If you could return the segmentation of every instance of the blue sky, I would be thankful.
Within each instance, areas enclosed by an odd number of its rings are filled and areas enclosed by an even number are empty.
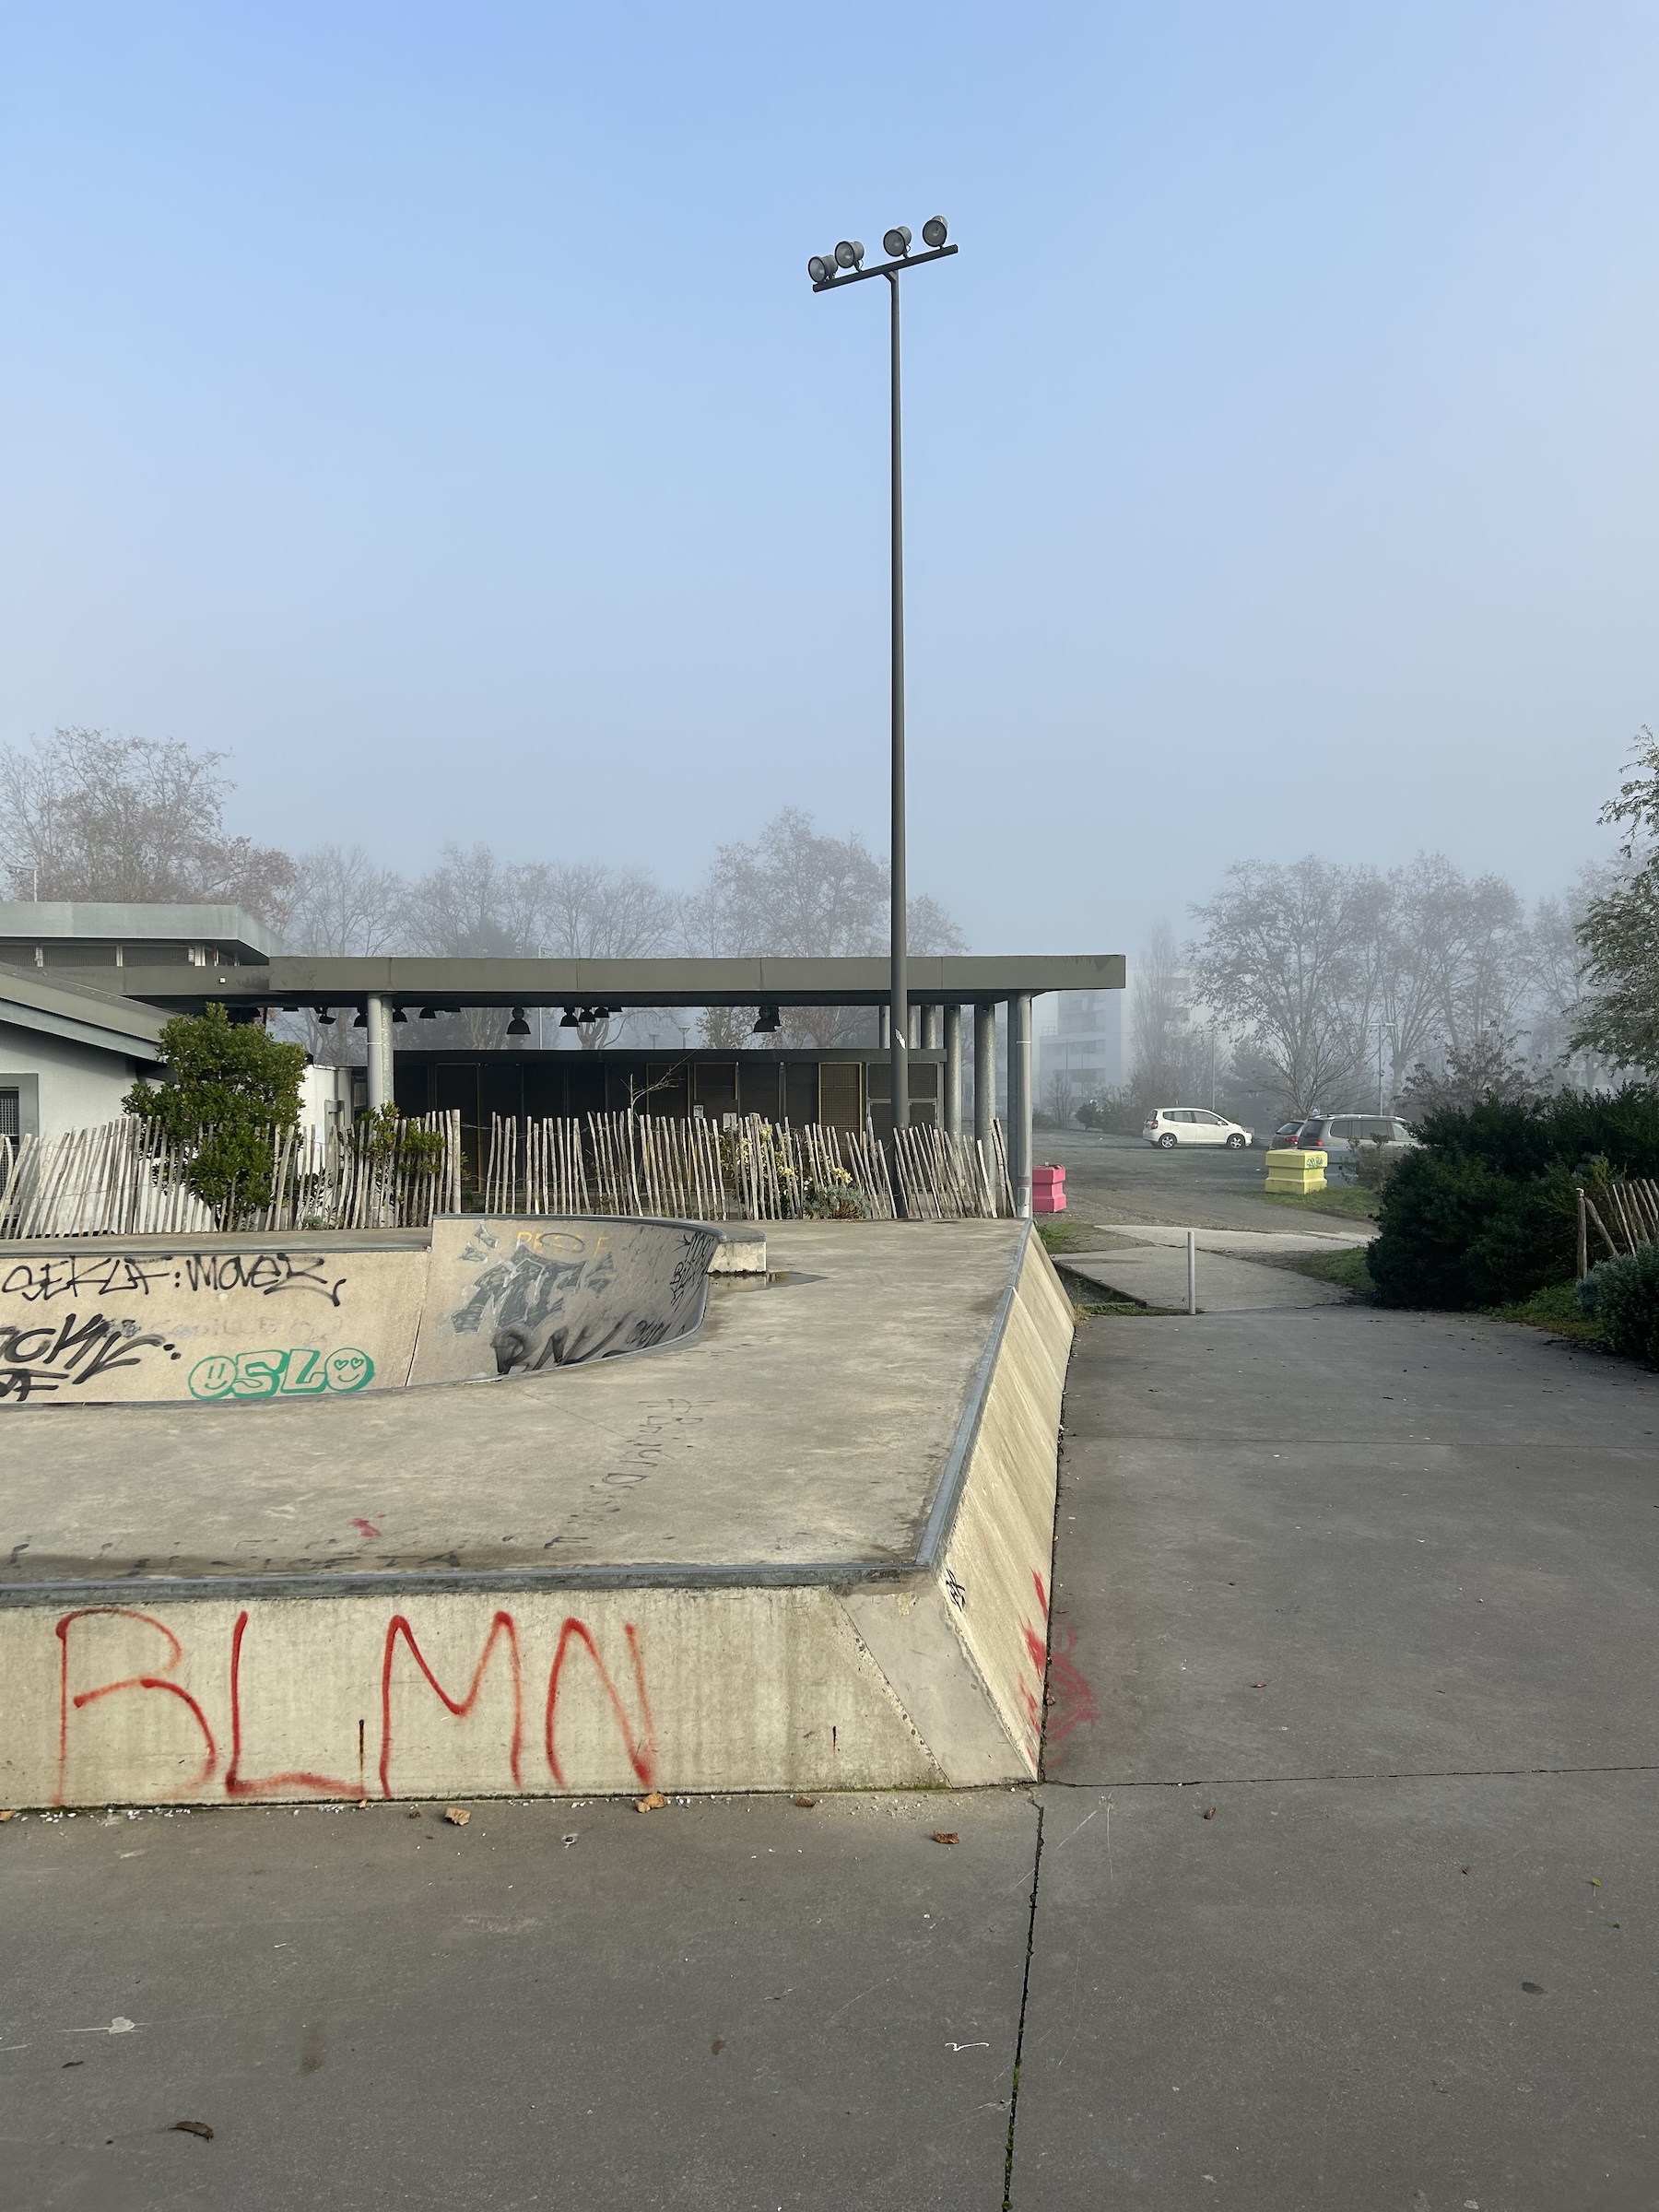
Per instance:
[[[1547,892],[1607,843],[1593,824],[1639,723],[1659,720],[1655,230],[1659,17],[1649,5],[1321,5],[680,6],[75,5],[8,12],[0,53],[0,742],[76,722],[229,750],[239,826],[297,848],[339,837],[405,866],[477,836],[516,857],[640,860],[677,882],[786,802],[886,846],[885,287],[815,299],[804,262],[841,237],[945,212],[962,253],[906,284],[912,879],[955,909],[978,949],[1129,949],[1242,857],[1400,860],[1427,845]]]

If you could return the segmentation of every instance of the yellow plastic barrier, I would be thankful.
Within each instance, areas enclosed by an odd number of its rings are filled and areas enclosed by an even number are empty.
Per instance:
[[[1266,1155],[1267,1179],[1265,1187],[1268,1194],[1306,1194],[1326,1189],[1327,1153],[1321,1149],[1285,1148],[1269,1150]]]

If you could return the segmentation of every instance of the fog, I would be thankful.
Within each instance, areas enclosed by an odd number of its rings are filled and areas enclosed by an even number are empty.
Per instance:
[[[1659,23],[1638,6],[1144,7],[600,10],[505,5],[207,8],[40,10],[10,26],[1,161],[10,214],[0,408],[9,524],[0,552],[0,744],[83,725],[229,751],[241,830],[292,853],[335,841],[417,875],[456,841],[533,863],[599,862],[680,886],[790,806],[886,850],[885,287],[813,297],[807,255],[942,210],[962,252],[905,284],[912,876],[981,950],[1135,950],[1245,860],[1401,866],[1422,850],[1549,898],[1611,849],[1594,818],[1654,700],[1653,109]]]

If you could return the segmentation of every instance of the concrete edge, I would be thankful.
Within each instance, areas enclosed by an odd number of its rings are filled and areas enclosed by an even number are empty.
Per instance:
[[[1027,1253],[1033,1240],[1034,1225],[1028,1219],[1013,1257],[1006,1284],[972,1381],[968,1398],[924,1527],[914,1564],[931,1571],[935,1570],[946,1547],[959,1504],[1011,1314],[1017,1299]]]

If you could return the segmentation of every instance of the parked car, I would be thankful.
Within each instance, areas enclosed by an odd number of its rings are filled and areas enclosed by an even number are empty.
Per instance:
[[[1270,1149],[1280,1149],[1293,1147],[1303,1125],[1302,1120],[1299,1118],[1281,1124],[1271,1133],[1253,1140]]]
[[[1251,1143],[1252,1132],[1212,1110],[1162,1106],[1150,1112],[1143,1126],[1144,1139],[1168,1150],[1181,1145],[1215,1145],[1241,1150]]]
[[[1417,1142],[1405,1124],[1392,1117],[1349,1113],[1312,1117],[1303,1121],[1296,1134],[1285,1142],[1300,1148],[1317,1148],[1339,1155],[1348,1154],[1359,1142],[1412,1146]]]

